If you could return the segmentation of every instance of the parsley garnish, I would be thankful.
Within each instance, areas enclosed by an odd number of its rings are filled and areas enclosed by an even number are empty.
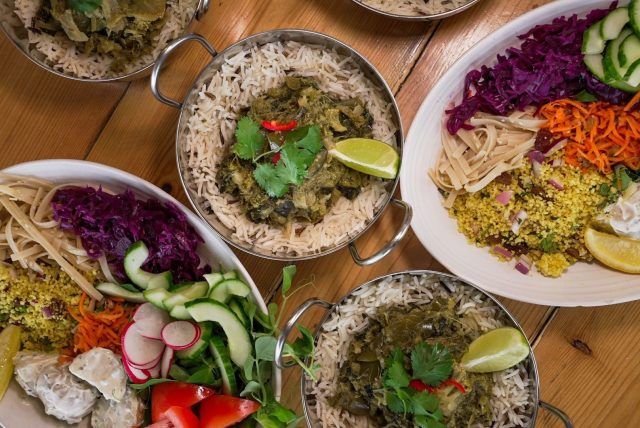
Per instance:
[[[452,371],[453,359],[448,349],[438,343],[433,346],[426,343],[421,343],[415,346],[411,354],[411,358],[413,373],[413,377],[419,379],[430,386],[436,386],[449,377]]]
[[[546,253],[550,253],[557,252],[558,250],[558,246],[554,239],[555,239],[555,233],[551,232],[552,233],[547,234],[544,238],[540,240],[539,246],[542,251]]]
[[[453,370],[453,359],[448,349],[439,344],[432,345],[425,343],[420,343],[414,347],[411,353],[411,363],[412,375],[410,376],[405,366],[405,354],[399,349],[395,349],[386,361],[386,369],[383,375],[382,384],[384,388],[386,404],[393,413],[413,414],[416,426],[423,428],[444,428],[443,415],[439,407],[438,396],[427,391],[417,391],[409,386],[412,378],[420,380],[429,386],[436,386],[450,377]]]
[[[243,117],[238,123],[235,135],[237,140],[233,147],[233,152],[242,159],[252,161],[256,166],[253,176],[260,187],[271,197],[280,197],[287,193],[290,185],[300,185],[307,175],[308,169],[323,146],[320,129],[316,126],[307,126],[298,128],[286,134],[283,145],[268,152],[264,152],[266,137],[261,131],[260,125],[248,117]],[[274,155],[279,152],[280,157],[275,165],[270,159],[268,155]]]

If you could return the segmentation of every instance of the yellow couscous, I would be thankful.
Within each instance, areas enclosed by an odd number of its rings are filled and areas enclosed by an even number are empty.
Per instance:
[[[68,346],[73,335],[73,329],[75,322],[68,313],[67,305],[77,305],[82,291],[69,277],[66,273],[55,267],[43,267],[44,275],[39,275],[32,271],[28,271],[19,267],[0,263],[0,329],[9,324],[21,325],[22,329],[22,345],[25,350],[42,350],[46,351],[55,350]]]
[[[523,166],[493,181],[479,192],[463,194],[457,198],[449,213],[458,220],[458,228],[473,243],[479,246],[499,246],[516,255],[527,254],[541,274],[554,277],[560,276],[569,266],[579,260],[592,261],[591,255],[584,246],[583,236],[585,228],[606,204],[606,197],[600,193],[600,185],[611,182],[611,178],[592,170],[583,171],[570,166],[554,167],[548,163],[542,165],[540,173],[536,178],[528,161]],[[510,198],[505,206],[495,198],[503,192],[508,192]],[[514,233],[514,221],[519,224]]]

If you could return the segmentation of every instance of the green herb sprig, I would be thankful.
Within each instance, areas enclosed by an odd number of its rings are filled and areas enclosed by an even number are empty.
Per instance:
[[[307,175],[309,166],[311,165],[317,154],[323,147],[320,128],[316,126],[304,126],[287,133],[281,146],[274,144],[275,148],[265,151],[267,144],[267,137],[261,130],[260,125],[248,117],[244,117],[238,121],[235,134],[236,142],[231,149],[240,159],[253,161],[255,168],[253,175],[257,183],[271,197],[280,197],[287,193],[290,185],[300,185]],[[279,154],[279,159],[274,163],[269,159],[270,155]]]

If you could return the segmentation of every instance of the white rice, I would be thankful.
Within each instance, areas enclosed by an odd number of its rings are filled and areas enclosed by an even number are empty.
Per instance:
[[[462,323],[468,327],[483,332],[503,326],[506,321],[501,309],[479,292],[456,280],[430,274],[426,275],[397,275],[387,278],[375,285],[361,290],[333,310],[328,320],[324,323],[316,345],[315,357],[320,369],[317,383],[307,379],[305,388],[315,426],[325,428],[377,427],[367,416],[355,416],[342,409],[332,407],[328,401],[337,386],[340,367],[347,360],[349,344],[353,336],[367,329],[369,317],[375,314],[379,307],[427,304],[435,297],[453,297]],[[494,386],[491,401],[493,416],[492,427],[509,427],[526,426],[530,425],[533,408],[533,386],[523,362],[516,367],[493,374]],[[447,290],[440,282],[445,283],[451,291]]]
[[[463,6],[472,0],[358,0],[362,3],[379,10],[389,13],[407,16],[429,16],[451,11]]]
[[[216,181],[216,171],[228,148],[232,144],[235,127],[240,111],[268,89],[282,85],[287,74],[316,78],[321,90],[343,99],[353,97],[361,99],[373,117],[373,137],[396,147],[395,134],[397,127],[393,120],[392,105],[386,102],[381,90],[367,79],[354,60],[323,47],[288,41],[254,46],[227,58],[221,68],[212,75],[202,87],[189,113],[181,139],[182,162],[186,169],[186,184],[205,211],[210,212],[209,218],[215,225],[215,218],[231,231],[231,239],[247,248],[264,254],[293,255],[311,255],[349,240],[366,227],[387,199],[388,193],[382,180],[374,180],[352,201],[341,197],[318,224],[296,222],[286,236],[281,228],[250,222],[238,201],[218,188]]]
[[[80,51],[74,43],[63,34],[53,35],[31,31],[32,19],[40,8],[41,0],[15,0],[15,13],[27,29],[29,51],[31,56],[44,62],[57,71],[75,77],[93,79],[116,77],[115,73],[110,69],[114,60],[113,56],[98,54],[86,54]],[[193,17],[198,0],[168,0],[165,15],[166,21],[164,27],[154,38],[154,46],[151,52],[140,57],[126,66],[124,71],[116,74],[123,75],[137,71],[154,62],[161,52],[170,41],[182,35]]]

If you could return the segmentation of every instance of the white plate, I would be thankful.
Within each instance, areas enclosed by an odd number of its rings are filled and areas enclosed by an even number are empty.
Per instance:
[[[151,198],[174,203],[185,213],[189,222],[204,241],[198,251],[202,259],[212,266],[222,265],[226,270],[236,270],[246,283],[250,285],[254,297],[260,308],[266,312],[267,308],[259,291],[246,270],[224,241],[193,213],[172,197],[156,186],[136,176],[114,168],[91,162],[74,160],[42,160],[15,165],[3,171],[23,175],[30,175],[56,182],[81,182],[102,184],[112,190],[120,192],[130,187],[139,198]],[[19,385],[14,381],[0,403],[0,424],[7,428],[30,427],[69,427],[69,425],[45,414],[42,405],[38,399],[26,395]],[[277,397],[281,394],[281,373],[274,365],[274,388]],[[85,427],[91,425],[86,420],[77,426]]]
[[[501,262],[489,254],[488,250],[470,245],[462,233],[458,233],[456,223],[441,205],[441,197],[426,171],[434,165],[441,148],[441,137],[444,110],[460,101],[466,72],[485,64],[493,64],[497,53],[510,46],[519,44],[516,36],[525,32],[536,25],[550,22],[556,17],[574,14],[584,15],[592,9],[607,8],[611,2],[599,0],[564,0],[553,2],[523,15],[488,36],[463,55],[442,77],[423,102],[412,124],[406,143],[401,174],[402,198],[414,208],[412,227],[419,240],[432,255],[452,272],[490,292],[513,299],[536,304],[560,306],[593,306],[606,305],[640,299],[640,276],[628,275],[608,269],[598,264],[576,263],[562,277],[555,279],[533,273],[525,276],[516,271],[512,264]]]

